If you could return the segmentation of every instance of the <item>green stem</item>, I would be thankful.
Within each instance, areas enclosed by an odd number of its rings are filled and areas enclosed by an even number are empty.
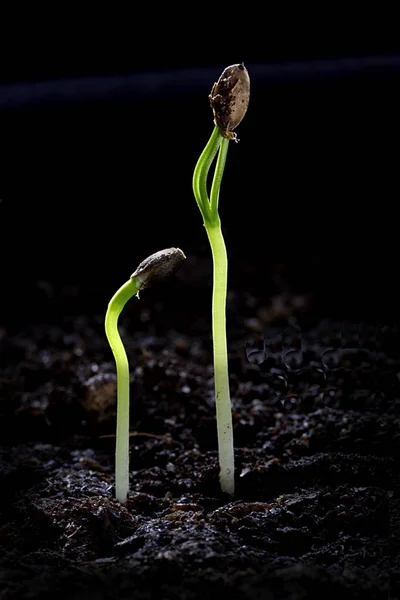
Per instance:
[[[226,334],[227,259],[227,255],[218,212],[219,193],[226,162],[229,141],[221,135],[219,128],[215,126],[211,136],[197,163],[193,177],[193,190],[198,205],[201,211],[211,248],[213,260],[212,332],[213,342],[216,414],[217,424],[219,461],[220,465],[220,481],[222,491],[234,495],[234,456],[232,414],[229,385],[228,362]],[[210,167],[218,151],[218,155],[211,190],[210,199],[207,191],[207,179]]]
[[[214,269],[213,274],[212,319],[214,367],[216,411],[220,468],[220,481],[222,491],[233,496],[235,487],[234,476],[234,455],[232,415],[229,384],[226,330],[226,306],[227,284],[227,253],[218,217],[218,223],[210,227],[206,226],[208,236],[212,252]]]
[[[222,179],[224,172],[229,144],[229,139],[225,138],[222,138],[218,155],[217,160],[211,191],[210,198],[210,206],[213,219],[214,218],[218,218],[218,211],[219,195]]]
[[[207,190],[207,178],[209,170],[221,143],[222,137],[219,128],[215,126],[211,136],[196,165],[193,177],[193,189],[195,197],[203,217],[204,223],[210,221],[211,217],[211,208]]]
[[[122,503],[126,502],[129,486],[129,415],[130,401],[129,378],[129,366],[127,356],[118,329],[118,321],[120,314],[128,300],[138,292],[138,283],[134,277],[124,284],[113,296],[109,303],[105,319],[105,327],[107,338],[115,359],[117,375],[117,423],[115,469],[115,487],[117,500]]]

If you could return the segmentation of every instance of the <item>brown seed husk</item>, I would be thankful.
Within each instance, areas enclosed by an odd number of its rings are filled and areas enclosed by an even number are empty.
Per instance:
[[[220,128],[222,136],[233,140],[238,141],[236,134],[234,130],[240,123],[246,114],[249,102],[250,94],[250,81],[248,72],[244,64],[234,64],[225,69],[216,83],[215,82],[209,97],[214,116],[214,123]]]

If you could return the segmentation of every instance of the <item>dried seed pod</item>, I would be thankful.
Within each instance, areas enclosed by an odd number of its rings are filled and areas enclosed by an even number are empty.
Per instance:
[[[250,95],[250,81],[247,69],[245,68],[244,64],[237,64],[229,66],[225,69],[218,80],[214,85],[209,96],[210,103],[214,116],[214,122],[220,129],[223,136],[232,140],[238,141],[236,134],[233,130],[237,127],[244,117],[247,111]]]
[[[131,279],[135,277],[139,284],[139,292],[153,284],[170,277],[181,267],[186,257],[180,248],[169,248],[157,252],[148,257],[143,261],[139,265],[135,271],[131,276]]]

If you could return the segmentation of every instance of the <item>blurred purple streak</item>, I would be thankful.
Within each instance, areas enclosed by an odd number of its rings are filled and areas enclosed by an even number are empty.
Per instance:
[[[69,105],[93,102],[142,102],[152,99],[173,97],[180,94],[191,95],[209,86],[227,65],[218,65],[214,67],[133,73],[105,76],[86,77],[5,84],[0,87],[0,110],[15,110],[28,108]],[[253,85],[270,85],[289,82],[330,79],[334,77],[387,75],[400,74],[400,55],[380,55],[364,57],[353,57],[325,60],[317,60],[305,62],[289,62],[281,64],[247,64]]]

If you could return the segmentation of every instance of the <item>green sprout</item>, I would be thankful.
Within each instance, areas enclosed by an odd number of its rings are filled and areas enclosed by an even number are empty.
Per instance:
[[[226,248],[221,228],[221,223],[218,211],[219,195],[230,140],[238,141],[234,130],[244,117],[248,106],[250,91],[249,75],[243,64],[237,64],[226,68],[217,82],[213,86],[209,99],[213,110],[215,126],[210,138],[195,167],[193,178],[193,192],[202,215],[212,252],[213,268],[212,325],[216,414],[220,471],[220,483],[222,491],[233,496],[235,491],[233,429],[229,382],[226,330],[226,305],[228,264]],[[207,179],[210,168],[218,152],[210,194],[207,190]]]
[[[161,280],[170,277],[182,264],[186,257],[179,248],[170,248],[155,253],[142,262],[128,280],[115,294],[109,303],[105,318],[105,327],[106,335],[115,359],[117,376],[117,419],[115,465],[115,491],[116,499],[122,503],[126,502],[129,489],[129,425],[130,403],[130,389],[129,366],[125,349],[118,330],[118,319],[127,301],[135,295],[139,298],[140,291]]]

